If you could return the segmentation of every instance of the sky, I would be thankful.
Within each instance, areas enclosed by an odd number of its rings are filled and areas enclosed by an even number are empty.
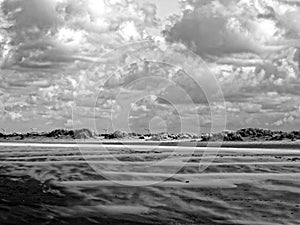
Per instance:
[[[148,0],[0,0],[0,128],[7,132],[46,131],[58,128],[73,129],[86,127],[98,132],[112,131],[117,129],[134,132],[169,132],[173,133],[186,132],[197,133],[224,130],[234,130],[246,127],[258,127],[276,130],[299,130],[300,124],[300,1],[292,0]]]

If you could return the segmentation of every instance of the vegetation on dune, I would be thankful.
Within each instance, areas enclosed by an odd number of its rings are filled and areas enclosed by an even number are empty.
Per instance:
[[[300,131],[285,132],[283,131],[273,131],[265,129],[253,128],[249,128],[245,129],[242,129],[237,131],[236,133],[247,140],[258,140],[275,141],[279,141],[287,139],[294,141],[295,140],[300,139]]]
[[[39,133],[37,132],[19,133],[15,133],[7,134],[0,133],[0,138],[17,140],[30,139],[48,138],[51,139],[86,139],[93,138],[96,136],[88,129],[72,130],[58,129],[57,129],[50,132],[43,132]]]
[[[95,135],[88,129],[82,129],[80,130],[76,130],[75,129],[73,138],[76,139],[85,139],[94,138]]]
[[[107,139],[120,139],[128,137],[128,134],[125,132],[117,130],[117,131],[114,132],[110,134],[106,134],[105,137]]]
[[[300,140],[300,131],[285,132],[283,131],[274,131],[266,129],[256,128],[245,128],[235,131],[231,131],[223,132],[215,134],[210,134],[202,135],[201,138],[204,141],[234,141],[238,142],[247,141],[275,141],[292,140],[290,141]]]
[[[9,133],[11,134],[0,133],[0,139],[5,140],[13,140],[36,139],[34,140],[43,139],[91,139],[95,138],[100,139],[102,138],[111,140],[112,139],[128,139],[143,140],[156,141],[179,140],[192,140],[206,142],[214,142],[218,141],[233,142],[241,142],[246,141],[250,142],[255,141],[278,141],[289,140],[291,141],[300,140],[300,131],[293,131],[289,132],[279,131],[274,131],[265,129],[255,128],[246,128],[235,131],[226,131],[218,133],[213,134],[209,133],[205,133],[200,135],[188,134],[190,133],[171,134],[166,132],[155,134],[151,134],[127,133],[119,130],[112,132],[114,133],[98,134],[94,133],[88,129],[72,130],[59,129],[48,132],[44,132],[40,133],[36,132],[22,133]]]

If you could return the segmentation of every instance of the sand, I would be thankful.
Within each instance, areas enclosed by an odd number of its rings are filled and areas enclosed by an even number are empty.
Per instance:
[[[60,143],[0,143],[1,176],[0,189],[0,214],[1,224],[162,224],[288,224],[299,224],[300,218],[300,149],[286,144],[283,148],[266,148],[266,146],[228,146],[222,149],[199,147],[195,148],[187,145],[178,147],[169,145],[155,147],[141,143],[125,146],[115,143],[100,145],[92,143],[84,143],[79,147],[73,143],[68,144]]]

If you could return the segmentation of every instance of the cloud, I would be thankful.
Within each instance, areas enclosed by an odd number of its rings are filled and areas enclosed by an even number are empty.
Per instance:
[[[291,95],[299,96],[299,54],[299,13],[300,7],[297,2],[272,0],[272,1],[255,0],[247,1],[234,0],[228,1],[219,0],[209,1],[199,1],[187,0],[182,2],[182,6],[185,10],[180,17],[171,20],[164,32],[166,39],[172,42],[180,42],[184,44],[205,60],[209,68],[218,79],[222,88],[226,101],[241,104],[247,103],[250,105],[256,104],[254,100],[264,95],[269,92],[274,92],[279,93],[279,98]],[[238,110],[236,106],[231,110]],[[269,103],[265,102],[262,107]],[[247,111],[245,108],[241,111]]]
[[[156,16],[157,8],[153,3],[140,4],[136,1],[120,0],[2,0],[0,10],[0,99],[6,110],[5,122],[22,121],[46,121],[48,127],[63,126],[72,127],[72,109],[76,117],[73,122],[77,127],[92,126],[109,126],[109,120],[112,112],[121,129],[129,126],[124,118],[129,119],[131,128],[141,129],[155,117],[166,119],[168,127],[177,128],[179,119],[183,120],[184,129],[197,131],[199,126],[208,127],[218,120],[221,125],[224,112],[228,112],[228,125],[230,129],[263,124],[276,127],[292,126],[292,118],[296,124],[299,119],[295,114],[299,106],[299,71],[300,67],[299,16],[300,5],[293,1],[240,1],[228,0],[198,1],[190,0],[182,1],[182,14],[173,16],[167,21],[160,21]],[[158,35],[161,24],[168,24],[162,37]],[[150,29],[156,29],[155,35],[151,36]],[[223,94],[226,101],[227,108],[223,101]],[[215,121],[210,114],[215,114]]]
[[[259,5],[258,1],[250,1],[247,3],[244,1],[214,1],[197,3],[196,1],[185,1],[185,7],[190,6],[190,10],[184,11],[180,20],[175,22],[172,26],[167,27],[165,34],[169,41],[181,42],[186,44],[201,56],[206,57],[213,55],[221,56],[228,54],[249,52],[261,55],[269,54],[281,50],[283,47],[275,43],[282,41],[285,33],[278,24],[278,20],[271,18],[262,18],[260,15],[268,12],[268,6],[262,6],[261,12],[255,7],[256,3]],[[279,11],[279,19],[286,14]],[[279,7],[278,5],[274,4],[274,7]]]
[[[23,118],[31,118],[34,113],[38,119],[46,118],[50,121],[57,121],[65,118],[67,126],[72,116],[72,106],[75,97],[78,107],[84,107],[77,112],[82,116],[91,117],[86,113],[90,112],[94,97],[93,93],[99,93],[97,89],[109,71],[115,71],[120,55],[116,50],[114,55],[109,52],[133,41],[141,41],[147,34],[146,28],[156,26],[158,20],[156,16],[156,8],[151,4],[140,5],[133,1],[73,0],[2,0],[0,14],[1,22],[1,30],[0,34],[1,56],[0,87],[6,94],[3,103],[9,110],[12,119],[19,119],[21,112]],[[20,96],[24,97],[23,101],[28,108],[13,106],[12,102],[18,103]],[[88,70],[92,66],[94,71]]]
[[[150,4],[139,5],[132,1],[117,2],[100,0],[79,0],[81,1],[69,0],[4,0],[1,5],[3,22],[9,27],[1,37],[2,45],[10,50],[3,61],[3,67],[17,67],[33,69],[47,69],[60,67],[75,61],[96,60],[109,49],[113,46],[121,45],[127,41],[140,40],[145,33],[145,27],[156,25],[156,9]]]

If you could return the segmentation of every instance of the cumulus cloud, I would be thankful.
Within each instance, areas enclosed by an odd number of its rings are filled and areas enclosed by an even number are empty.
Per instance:
[[[166,29],[165,33],[169,41],[180,41],[186,44],[201,56],[218,55],[247,52],[254,53],[262,55],[280,50],[283,47],[275,43],[283,40],[284,32],[278,25],[277,21],[272,18],[262,17],[261,14],[267,14],[269,10],[269,6],[265,5],[260,1],[223,1],[215,0],[198,3],[197,1],[184,1],[185,8],[190,5],[189,9],[184,11],[181,19]],[[287,13],[283,10],[279,11],[280,5],[273,3],[274,10],[279,13],[278,17],[281,18]]]
[[[263,70],[268,75],[283,76],[283,74],[291,75],[292,73],[297,74],[299,69],[299,58],[296,52],[300,42],[298,29],[299,27],[298,17],[300,8],[294,3],[274,0],[270,1],[255,0],[249,1],[229,1],[215,0],[213,1],[200,2],[194,1],[182,1],[183,6],[188,9],[184,11],[180,19],[172,21],[171,25],[167,26],[164,32],[167,39],[172,42],[181,42],[187,45],[195,52],[209,61],[213,61],[219,64],[235,65],[237,67],[247,67],[252,66],[257,67],[257,72]]]
[[[146,4],[141,6],[134,2],[125,0],[125,1],[83,0],[78,1],[72,0],[14,0],[12,1],[4,0],[1,5],[2,13],[2,20],[8,27],[2,37],[2,43],[5,44],[10,51],[3,63],[3,67],[12,66],[28,68],[44,69],[57,67],[76,60],[88,61],[101,59],[100,55],[104,53],[110,47],[121,45],[124,41],[135,40],[140,40],[145,33],[145,27],[156,25],[156,9],[150,4]]]
[[[97,127],[112,126],[109,122],[112,114],[119,119],[120,130],[126,127],[141,129],[155,117],[167,120],[168,127],[177,128],[177,122],[182,118],[186,131],[195,129],[199,125],[194,121],[199,121],[201,126],[208,127],[217,122],[222,125],[222,114],[227,112],[229,129],[247,126],[264,124],[270,127],[280,128],[296,124],[300,119],[295,115],[298,111],[300,90],[299,76],[300,62],[299,19],[300,5],[297,1],[229,0],[198,1],[194,0],[181,0],[182,14],[170,16],[168,21],[160,21],[156,14],[158,7],[151,3],[142,4],[132,0],[0,0],[0,92],[0,100],[5,108],[5,122],[34,120],[45,121],[49,127],[60,126]],[[150,29],[160,29],[161,24],[167,24],[162,36],[151,34]],[[224,96],[227,107],[223,104]],[[72,114],[75,118],[72,124]]]
[[[262,113],[271,117],[275,114],[280,117],[266,123],[271,126],[277,122],[277,126],[283,128],[285,124],[292,120],[292,117],[282,116],[283,112],[293,111],[295,106],[299,105],[299,56],[299,45],[300,41],[299,30],[299,14],[300,6],[298,1],[282,1],[274,0],[270,1],[258,0],[245,1],[235,0],[227,1],[223,0],[205,1],[184,0],[180,2],[184,10],[180,16],[176,18],[172,17],[164,32],[166,39],[172,42],[180,42],[184,44],[204,59],[212,72],[217,76],[222,88],[227,104],[227,110],[230,115],[228,119],[236,121],[227,123],[233,127],[241,127],[246,125],[240,124],[236,120],[247,121],[255,121],[263,123],[264,119]],[[248,115],[249,119],[245,120],[242,115]],[[276,93],[272,98],[270,93]]]
[[[109,1],[105,4],[98,1],[28,1],[28,5],[23,1],[3,1],[3,7],[4,17],[7,23],[11,22],[11,28],[8,33],[9,38],[14,39],[10,43],[13,50],[10,55],[12,63],[18,66],[43,69],[50,67],[57,67],[59,63],[79,60],[86,61],[107,62],[101,58],[92,59],[93,53],[99,53],[107,51],[108,48],[113,48],[131,39],[140,39],[144,34],[146,25],[152,25],[156,23],[155,14],[155,7],[150,4],[146,4],[140,7],[135,3],[126,1]],[[42,13],[35,14],[33,10],[31,10],[40,7],[46,9],[51,8],[46,17],[41,19]],[[103,21],[110,26],[100,32],[89,29],[91,24],[101,27]],[[117,18],[110,17],[113,13]],[[75,53],[81,52],[81,56]],[[97,41],[102,43],[98,46]],[[119,42],[114,42],[117,38]],[[106,38],[103,44],[103,38]]]
[[[94,103],[92,99],[103,81],[109,73],[117,70],[117,61],[125,59],[119,52],[109,53],[113,50],[134,41],[140,41],[148,37],[147,28],[155,27],[158,22],[155,5],[149,3],[139,4],[133,1],[123,0],[114,1],[94,0],[11,0],[2,0],[0,9],[1,27],[0,37],[1,53],[0,89],[7,93],[3,99],[3,103],[10,113],[8,119],[14,120],[28,116],[34,114],[41,119],[46,118],[50,121],[63,119],[68,126],[72,115],[72,108],[74,104],[74,98],[78,99],[77,103],[79,107],[86,107],[77,112],[86,117],[93,116],[89,112]],[[22,97],[22,102],[26,103],[26,107],[16,106]],[[89,70],[92,65],[93,71]]]

